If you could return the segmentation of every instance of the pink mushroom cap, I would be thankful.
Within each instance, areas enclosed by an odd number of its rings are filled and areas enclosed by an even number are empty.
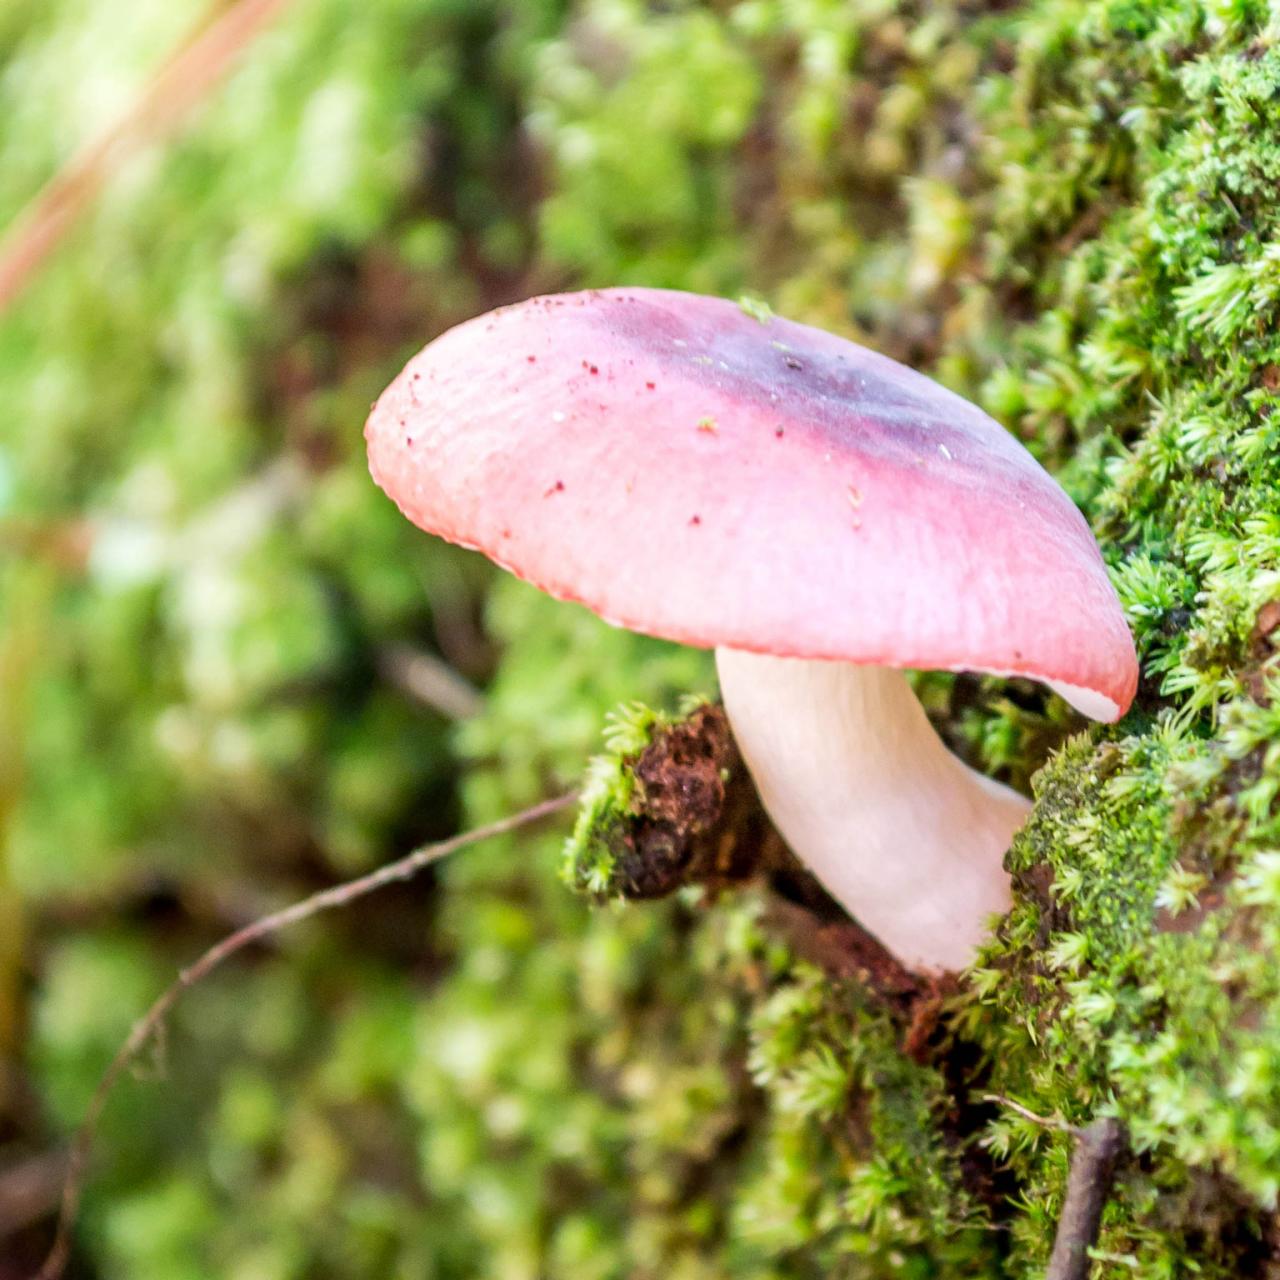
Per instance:
[[[773,316],[761,320],[726,299],[632,287],[536,298],[481,316],[443,334],[412,359],[374,406],[365,429],[372,475],[408,518],[423,529],[484,554],[556,598],[582,603],[614,624],[691,645],[863,664],[1027,676],[1048,683],[1086,714],[1110,722],[1124,713],[1135,695],[1137,666],[1132,639],[1089,526],[1064,492],[1015,439],[975,406],[911,369],[829,333]]]

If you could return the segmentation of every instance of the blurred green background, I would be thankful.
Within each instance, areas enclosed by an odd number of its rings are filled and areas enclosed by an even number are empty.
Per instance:
[[[1231,842],[1163,843],[1171,796],[1234,797],[1253,755],[1231,849],[1262,849],[1276,837],[1269,700],[1252,688],[1256,609],[1277,594],[1275,372],[1275,236],[1277,20],[1264,3],[897,0],[292,0],[174,137],[123,154],[91,209],[0,322],[0,1277],[24,1277],[47,1243],[60,1153],[111,1053],[177,969],[226,932],[291,899],[576,783],[611,706],[715,692],[708,656],[614,631],[411,529],[367,478],[360,429],[369,403],[415,349],[453,322],[537,291],[623,282],[755,296],[931,371],[999,416],[1059,475],[1099,528],[1148,666],[1142,711],[1118,751],[1116,805],[1141,806],[1132,883],[1193,885]],[[189,993],[161,1047],[109,1105],[71,1274],[115,1280],[668,1280],[1032,1276],[1042,1262],[1066,1174],[1066,1140],[954,1119],[965,1085],[897,1054],[899,1028],[855,990],[838,995],[761,923],[757,897],[591,908],[557,878],[565,825],[465,852],[439,872],[279,938]],[[1042,1056],[1042,1028],[988,977],[957,1023],[1010,1091],[1050,1112],[1120,1096],[1148,1118],[1141,1159],[1109,1220],[1110,1276],[1274,1275],[1278,1005],[1269,969],[1247,1026],[1209,1003],[1185,1026],[1151,1004],[1102,1008],[1065,943],[1025,991],[1073,1001],[1061,1069]],[[6,0],[0,7],[0,225],[135,95],[205,11],[203,0]],[[939,679],[924,690],[958,748],[1022,786],[1075,724],[1038,691]],[[1171,1028],[1166,1057],[1105,1057],[1105,1034],[1124,1026]],[[1037,838],[1059,851],[1092,840],[1067,796]],[[1092,954],[1145,992],[1137,941]],[[1260,1053],[1248,1082],[1227,1078],[1235,1034]],[[1079,742],[1063,770],[1091,768]]]

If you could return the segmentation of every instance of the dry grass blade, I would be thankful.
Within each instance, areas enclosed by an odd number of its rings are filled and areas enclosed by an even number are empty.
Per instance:
[[[291,0],[239,0],[227,8],[217,3],[196,30],[153,77],[128,112],[75,154],[13,222],[0,243],[0,313],[7,309],[100,190],[125,153],[171,129],[218,84],[239,55],[266,24],[284,10]]]

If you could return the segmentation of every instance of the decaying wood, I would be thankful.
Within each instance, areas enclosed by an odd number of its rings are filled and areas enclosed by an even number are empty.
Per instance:
[[[633,766],[638,786],[639,811],[619,838],[617,888],[627,898],[661,897],[686,884],[699,884],[712,893],[755,880],[770,887],[769,921],[800,954],[836,977],[857,980],[887,1002],[907,1005],[921,995],[936,996],[937,987],[909,971],[878,940],[850,918],[788,847],[767,816],[733,738],[723,707],[709,703],[668,729],[659,730]]]

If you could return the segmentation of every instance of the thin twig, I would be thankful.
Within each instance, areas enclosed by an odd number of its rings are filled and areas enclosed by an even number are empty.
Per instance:
[[[10,304],[101,189],[127,152],[170,129],[208,94],[229,71],[239,53],[291,0],[239,0],[224,11],[224,3],[214,3],[199,26],[162,66],[124,115],[73,155],[17,217],[0,243],[0,313]]]
[[[1087,1280],[1092,1261],[1091,1251],[1097,1240],[1103,1213],[1110,1194],[1116,1164],[1126,1146],[1126,1133],[1120,1121],[1110,1116],[1094,1121],[1078,1133],[1076,1149],[1072,1159],[1062,1211],[1045,1280]]]
[[[161,1029],[166,1018],[184,992],[245,947],[328,910],[344,906],[383,887],[411,879],[427,867],[461,849],[513,831],[567,808],[578,798],[574,791],[538,804],[515,815],[415,851],[358,879],[327,889],[255,921],[219,941],[174,980],[135,1025],[100,1080],[72,1144],[54,1243],[35,1280],[60,1280],[68,1260],[70,1245],[97,1128],[109,1094],[128,1065]]]
[[[1080,1129],[1056,1116],[1044,1116],[1033,1111],[1005,1095],[993,1094],[983,1094],[980,1100],[1004,1106],[1041,1127],[1077,1135],[1081,1133]]]

